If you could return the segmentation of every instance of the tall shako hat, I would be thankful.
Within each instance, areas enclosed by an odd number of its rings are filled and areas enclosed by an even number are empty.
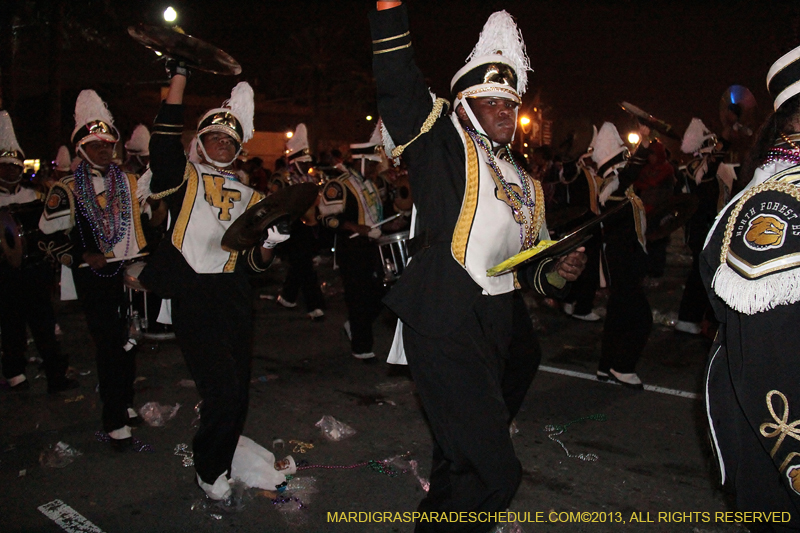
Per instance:
[[[505,11],[500,11],[492,14],[484,25],[477,44],[467,59],[467,63],[455,74],[451,81],[451,91],[454,101],[453,110],[462,103],[474,127],[483,133],[481,126],[465,99],[473,97],[494,97],[508,99],[519,104],[527,88],[527,71],[531,69],[523,38],[512,16]]]
[[[0,163],[4,163],[16,165],[20,167],[24,167],[24,155],[18,143],[13,126],[11,118],[7,111],[4,110],[0,112]]]
[[[149,151],[150,133],[146,126],[140,124],[135,127],[129,140],[124,145],[126,150],[129,154],[143,156],[149,156]]]
[[[113,123],[113,118],[105,103],[94,90],[84,90],[78,96],[75,106],[75,126],[71,138],[73,145],[79,147],[88,142],[97,141],[116,143],[120,137],[119,133]]]
[[[609,122],[605,122],[597,134],[592,143],[591,157],[597,165],[599,175],[605,177],[613,171],[620,167],[625,165],[629,156],[629,152],[621,138],[615,126]]]
[[[219,167],[226,167],[231,165],[241,151],[242,145],[252,138],[254,129],[253,123],[254,117],[254,93],[251,86],[246,82],[239,82],[232,90],[230,99],[224,102],[222,107],[208,110],[199,122],[196,135],[199,140],[197,144],[198,151],[208,161]],[[218,162],[209,158],[202,143],[201,135],[212,132],[222,132],[232,137],[237,142],[237,153],[231,162]]]
[[[63,145],[59,147],[55,160],[53,161],[55,169],[62,172],[66,172],[70,171],[72,159],[70,155],[69,150],[66,146]]]
[[[299,162],[309,162],[313,160],[310,154],[307,129],[304,123],[297,124],[297,126],[291,138],[286,141],[286,157],[288,163]]]
[[[693,118],[683,137],[681,147],[681,151],[687,154],[692,154],[709,149],[713,149],[717,142],[716,136],[705,126],[701,119],[697,118]]]
[[[772,65],[768,72],[766,81],[768,90],[770,94],[774,99],[774,107],[775,111],[790,98],[800,93],[800,47],[797,47],[781,57]]]

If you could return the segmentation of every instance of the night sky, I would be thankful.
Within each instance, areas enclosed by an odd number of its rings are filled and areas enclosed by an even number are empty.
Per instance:
[[[694,115],[713,129],[719,129],[718,109],[721,95],[732,83],[751,88],[759,105],[756,127],[772,108],[764,85],[767,69],[780,55],[800,44],[800,3],[764,1],[624,2],[572,0],[552,1],[410,1],[409,5],[413,40],[419,65],[435,93],[447,95],[452,74],[461,66],[477,40],[482,25],[492,12],[504,8],[516,17],[525,39],[533,68],[524,105],[531,108],[536,94],[555,128],[554,143],[558,144],[570,129],[587,136],[591,126],[611,119],[623,132],[633,123],[616,103],[627,100],[670,123],[681,133]],[[368,137],[371,127],[361,117],[376,110],[370,68],[370,40],[366,12],[375,3],[364,0],[286,2],[245,0],[226,1],[173,1],[182,18],[178,21],[187,32],[223,48],[243,65],[242,79],[250,81],[263,100],[295,104],[338,123],[340,137]],[[63,49],[60,73],[64,122],[69,122],[76,93],[89,86],[100,91],[123,126],[153,120],[157,99],[138,106],[130,100],[134,89],[150,88],[156,94],[163,72],[150,53],[124,34],[126,26],[138,22],[155,23],[168,3],[150,1],[123,3],[94,0],[81,3],[66,3],[71,37]],[[41,100],[47,91],[47,41],[29,11],[20,20],[31,22],[18,29],[12,94],[7,97],[22,137],[35,145],[37,120],[26,120],[24,115],[42,111]],[[189,82],[192,93],[225,98],[237,79],[199,73]],[[77,30],[81,25],[91,28],[100,40],[87,40]],[[276,130],[293,125],[271,123],[262,125]],[[62,130],[71,132],[72,124],[63,124]],[[325,131],[338,127],[330,123]]]

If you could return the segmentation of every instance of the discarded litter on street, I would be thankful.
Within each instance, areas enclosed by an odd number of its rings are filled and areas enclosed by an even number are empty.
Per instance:
[[[54,445],[50,445],[40,453],[39,462],[42,466],[54,468],[61,468],[65,467],[73,462],[75,458],[83,454],[63,441],[60,441]]]
[[[329,415],[325,415],[314,425],[320,428],[323,434],[328,440],[335,441],[340,441],[353,435],[357,432],[353,428]]]

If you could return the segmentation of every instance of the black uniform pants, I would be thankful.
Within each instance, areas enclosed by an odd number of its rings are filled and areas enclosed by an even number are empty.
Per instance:
[[[193,440],[193,452],[196,471],[204,482],[211,484],[226,470],[230,473],[232,459],[247,417],[252,356],[252,313],[251,292],[245,275],[235,274],[198,274],[199,281],[193,289],[172,298],[172,321],[179,345],[202,400],[200,411],[200,426]]]
[[[698,323],[702,321],[711,308],[707,292],[701,278],[699,263],[699,258],[702,251],[702,243],[689,242],[693,260],[691,268],[687,277],[680,305],[678,319],[684,321]]]
[[[351,329],[351,348],[353,353],[360,354],[372,352],[373,348],[373,335],[372,324],[379,314],[382,308],[382,299],[384,290],[380,268],[380,256],[377,246],[373,245],[348,248],[339,246],[336,257],[339,266],[344,288],[344,297]]]
[[[128,339],[128,329],[126,317],[127,300],[123,284],[123,276],[121,268],[115,275],[119,263],[111,263],[100,272],[111,277],[101,277],[89,268],[76,268],[72,270],[78,296],[83,307],[89,331],[96,348],[96,362],[100,396],[103,403],[102,419],[104,431],[109,432],[127,426],[128,418],[127,408],[133,405],[135,371],[135,355],[132,350],[127,352],[122,348]]]
[[[55,327],[56,321],[51,299],[54,277],[53,269],[48,265],[44,263],[16,270],[6,265],[0,265],[0,328],[2,339],[2,359],[3,375],[8,379],[25,373],[26,362],[25,353],[27,343],[26,326],[30,328],[37,350],[42,359],[49,386],[56,386],[64,383],[68,362],[67,358],[61,351],[55,335]]]
[[[541,351],[521,295],[517,291],[500,296],[481,296],[462,324],[448,335],[441,337],[425,337],[404,326],[404,345],[411,372],[434,436],[434,445],[429,492],[419,505],[419,512],[450,511],[500,512],[507,509],[520,483],[522,470],[509,435],[509,424],[519,410],[541,359]],[[418,522],[416,532],[487,532],[495,526],[489,523],[455,524]]]
[[[620,373],[633,373],[647,343],[652,326],[652,312],[642,285],[647,268],[647,255],[633,236],[629,238],[612,236],[606,239],[606,255],[610,278],[608,302],[601,347],[600,371],[608,372],[610,368]]]
[[[317,274],[313,264],[313,258],[318,253],[319,241],[316,235],[316,229],[305,225],[299,220],[292,225],[291,237],[285,244],[285,252],[289,265],[289,269],[282,290],[282,297],[290,302],[297,302],[298,295],[302,291],[307,311],[310,312],[316,309],[324,309],[325,304]]]

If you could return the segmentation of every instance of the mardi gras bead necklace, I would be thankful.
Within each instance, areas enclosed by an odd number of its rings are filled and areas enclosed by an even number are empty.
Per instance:
[[[101,207],[97,199],[97,193],[94,187],[92,172],[87,162],[82,162],[75,171],[74,178],[76,197],[79,208],[91,227],[94,239],[99,249],[104,253],[111,251],[125,236],[129,227],[131,219],[131,200],[128,192],[125,175],[118,166],[111,164],[104,178],[106,203],[105,207]]]
[[[536,237],[533,233],[534,222],[533,217],[533,211],[535,207],[535,199],[532,194],[529,176],[516,162],[512,156],[510,146],[506,146],[506,151],[510,162],[516,171],[522,186],[522,196],[505,179],[495,156],[486,138],[471,128],[464,128],[473,140],[486,154],[489,165],[497,177],[507,198],[511,204],[511,208],[520,227],[520,242],[523,249],[531,248],[535,243]],[[530,215],[530,224],[524,208],[527,208]]]

